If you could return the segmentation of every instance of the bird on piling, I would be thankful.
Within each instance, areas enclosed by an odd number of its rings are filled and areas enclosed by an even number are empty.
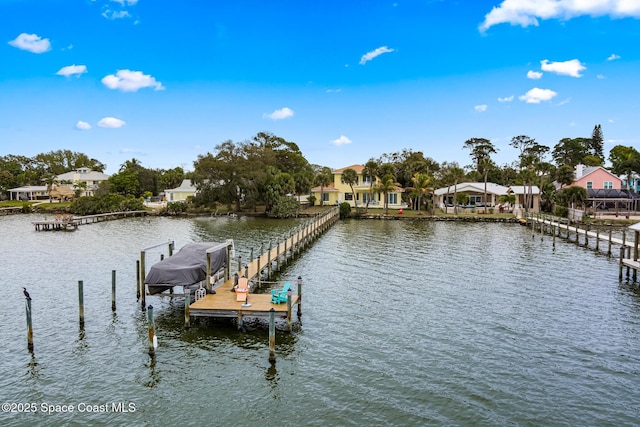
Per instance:
[[[31,300],[32,300],[28,292],[24,286],[23,288],[23,292],[25,296],[26,299],[30,301]]]

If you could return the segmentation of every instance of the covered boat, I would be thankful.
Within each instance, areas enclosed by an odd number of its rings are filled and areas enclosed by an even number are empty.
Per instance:
[[[211,242],[190,243],[186,245],[173,255],[153,265],[145,277],[145,283],[149,294],[157,294],[176,286],[184,286],[185,292],[193,292],[207,277],[207,272],[212,277],[227,266],[228,262],[227,257],[232,255],[228,255],[228,249],[229,245],[233,251],[233,241],[229,240],[223,243]],[[207,270],[207,254],[209,254],[210,260],[209,272]]]

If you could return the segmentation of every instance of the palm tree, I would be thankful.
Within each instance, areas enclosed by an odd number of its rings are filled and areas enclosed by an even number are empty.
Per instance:
[[[486,204],[487,186],[488,173],[493,164],[490,158],[491,154],[495,154],[497,150],[490,140],[483,138],[471,138],[464,142],[463,148],[469,148],[471,152],[470,153],[471,158],[476,162],[476,169],[484,178],[484,186],[483,203]]]
[[[388,193],[396,191],[400,184],[396,182],[394,176],[390,174],[387,174],[382,177],[380,184],[374,189],[379,193],[383,193],[384,201],[384,207],[385,211],[384,214],[387,215],[388,213]]]
[[[378,164],[374,160],[370,159],[365,165],[362,172],[364,180],[368,179],[370,183],[370,187],[365,209],[365,213],[367,213],[370,200],[373,193],[373,186],[377,176],[378,172]]]
[[[333,181],[333,177],[331,169],[327,167],[323,167],[318,173],[315,178],[315,184],[321,187],[321,196],[320,205],[323,206],[324,204],[324,187],[328,186]]]
[[[346,184],[350,187],[355,205],[357,209],[357,201],[353,186],[358,183],[358,176],[355,170],[351,168],[348,168],[342,171],[342,182]]]
[[[431,179],[428,174],[424,173],[416,172],[411,179],[413,186],[411,187],[413,191],[412,191],[417,197],[418,214],[421,215],[420,211],[422,199],[423,195],[427,193],[430,189]]]
[[[46,191],[48,195],[49,199],[49,203],[51,203],[51,191],[55,182],[56,178],[56,175],[52,174],[46,174],[42,179],[46,185]]]

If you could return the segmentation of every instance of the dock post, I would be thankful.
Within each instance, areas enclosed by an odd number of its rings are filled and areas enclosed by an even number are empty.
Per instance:
[[[553,235],[552,246],[555,250],[556,244],[556,227],[554,224],[553,229]]]
[[[297,316],[300,318],[302,314],[301,303],[302,305],[302,277],[298,276],[297,280],[298,290],[298,299],[297,312]]]
[[[28,351],[32,352],[34,351],[33,336],[31,309],[31,299],[26,297],[26,310],[27,332],[27,343]]]
[[[627,259],[631,259],[631,246],[627,247]],[[627,266],[626,271],[626,276],[627,280],[629,279],[630,275],[630,266]]]
[[[227,244],[226,250],[225,274],[225,280],[229,280],[231,277],[231,266],[230,268],[231,260],[231,246]]]
[[[136,262],[136,300],[139,301],[140,297],[140,262],[138,259]]]
[[[237,329],[239,330],[243,330],[244,332],[243,319],[243,314],[241,310],[238,310],[237,315]]]
[[[248,280],[249,278],[249,264],[246,264],[244,270],[245,270],[244,275]]]
[[[169,257],[173,256],[174,245],[175,245],[174,241],[172,240],[170,240],[168,246],[168,253]]]
[[[185,294],[185,308],[184,313],[185,327],[188,328],[190,327],[190,293],[188,290]]]
[[[112,311],[116,311],[116,270],[112,270]]]
[[[623,277],[623,265],[624,251],[624,247],[620,247],[620,251],[619,270],[619,280],[621,281]]]
[[[269,312],[269,362],[274,364],[276,360],[275,351],[275,311],[272,307]]]
[[[590,225],[588,224],[586,224],[585,227],[585,239],[584,246],[587,247],[588,245],[588,233],[590,229]]]
[[[164,259],[164,254],[160,254],[160,261],[163,261]]]
[[[236,271],[242,271],[242,256],[238,256],[238,270]]]
[[[284,240],[284,254],[283,261],[286,266],[287,260],[287,244],[288,238],[286,234],[285,233]]]
[[[207,251],[206,262],[206,287],[205,285],[206,291],[210,293],[212,289],[211,278],[211,253]]]
[[[141,308],[144,310],[146,307],[146,300],[145,271],[145,250],[141,251],[140,268],[140,286],[141,304]]]
[[[608,236],[608,250],[607,255],[610,257],[612,254],[612,224],[610,224],[610,226]]]
[[[599,238],[600,231],[599,227],[596,231],[596,248],[595,248],[598,253],[599,251],[599,244],[600,236]]]
[[[280,271],[280,244],[279,239],[280,238],[276,239],[276,271]]]
[[[262,286],[261,285],[261,254],[257,259],[257,273],[256,271],[258,287]]]
[[[156,343],[154,322],[153,315],[153,306],[149,304],[148,309],[148,349],[149,355],[153,357],[155,355],[155,351]]]
[[[254,259],[254,249],[252,246],[250,249],[250,261],[251,263]]]
[[[292,330],[292,291],[289,287],[289,289],[287,292],[287,328],[290,333]]]
[[[81,280],[79,282],[78,280],[78,285],[79,307],[79,321],[80,329],[84,329],[84,312],[83,291],[83,281]]]
[[[269,240],[269,245],[268,249],[267,262],[268,266],[267,267],[267,278],[270,279],[272,275],[272,261],[271,256],[272,246],[272,242],[273,241]]]
[[[626,246],[626,230],[623,230],[622,233],[622,245],[625,246]]]

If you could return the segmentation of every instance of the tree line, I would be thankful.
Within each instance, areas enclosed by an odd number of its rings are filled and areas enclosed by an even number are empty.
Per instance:
[[[600,125],[595,125],[591,137],[563,138],[553,147],[546,146],[525,135],[513,136],[509,145],[518,151],[517,159],[509,164],[497,165],[493,157],[499,150],[489,139],[475,137],[463,142],[460,148],[469,151],[470,165],[461,165],[456,162],[438,162],[421,152],[409,149],[383,154],[365,161],[363,175],[370,178],[371,192],[387,193],[399,187],[405,189],[404,196],[413,200],[417,209],[432,209],[430,194],[434,188],[451,187],[466,181],[493,183],[505,186],[519,185],[540,188],[542,208],[549,211],[555,203],[566,201],[567,197],[562,191],[573,182],[575,165],[602,166],[608,159],[612,173],[629,177],[640,172],[640,152],[631,146],[615,145],[605,159],[603,133]],[[198,191],[192,203],[198,207],[212,207],[226,205],[235,210],[265,207],[266,212],[274,216],[286,216],[297,213],[298,205],[296,196],[309,194],[311,187],[318,186],[322,190],[333,182],[332,170],[325,166],[309,164],[297,144],[267,132],[261,132],[243,142],[225,141],[215,146],[213,151],[198,156],[193,165],[193,172],[186,173],[179,167],[167,170],[146,168],[135,158],[127,161],[100,188],[97,194],[100,198],[110,194],[137,197],[157,195],[166,189],[178,187],[183,179],[191,179]],[[102,172],[106,167],[103,163],[84,154],[65,150],[58,150],[28,158],[23,156],[7,155],[0,157],[0,192],[6,197],[7,189],[26,185],[41,185],[55,176],[84,166]],[[347,170],[343,174],[343,181],[352,187],[357,181],[357,174]],[[561,191],[557,192],[554,182],[560,185]],[[363,207],[368,208],[368,198]]]

